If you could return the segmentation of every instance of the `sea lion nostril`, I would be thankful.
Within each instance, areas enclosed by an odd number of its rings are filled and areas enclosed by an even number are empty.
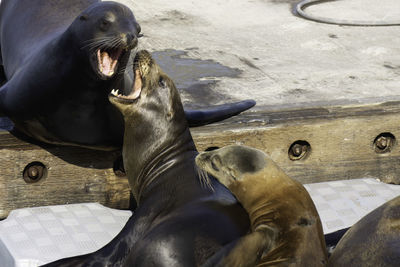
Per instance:
[[[127,46],[131,48],[136,47],[138,43],[138,39],[136,35],[132,33],[129,33],[125,34],[124,38]]]
[[[132,33],[127,33],[126,35],[126,39],[128,43],[132,42],[135,37]]]

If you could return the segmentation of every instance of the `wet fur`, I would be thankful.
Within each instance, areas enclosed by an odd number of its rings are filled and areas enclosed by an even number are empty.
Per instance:
[[[239,240],[230,252],[220,259],[217,266],[322,266],[326,264],[327,256],[321,222],[313,202],[305,188],[299,183],[289,177],[265,154],[259,150],[243,146],[237,146],[233,145],[209,152],[202,152],[196,159],[196,164],[218,179],[222,183],[233,193],[249,214],[252,232]]]
[[[210,184],[214,190],[204,187],[199,180],[199,175],[194,160],[198,153],[188,127],[179,94],[174,85],[146,51],[139,51],[134,66],[141,74],[143,87],[139,98],[131,100],[110,96],[110,100],[123,114],[125,125],[123,152],[124,164],[130,186],[137,203],[138,207],[121,232],[108,244],[97,252],[58,261],[45,266],[114,266],[199,266],[226,244],[238,239],[248,231],[249,223],[247,214],[230,192],[216,180],[210,177]]]

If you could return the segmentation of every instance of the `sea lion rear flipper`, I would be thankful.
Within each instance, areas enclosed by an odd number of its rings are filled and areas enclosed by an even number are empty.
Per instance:
[[[223,120],[229,118],[238,114],[254,106],[257,103],[253,100],[246,100],[228,104],[217,105],[206,109],[194,110],[185,110],[185,115],[188,121],[190,127],[200,126]]]

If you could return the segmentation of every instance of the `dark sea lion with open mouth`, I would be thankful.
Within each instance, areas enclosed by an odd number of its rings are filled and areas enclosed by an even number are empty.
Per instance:
[[[113,88],[118,88],[127,95],[132,91],[131,68],[126,69],[131,50],[137,46],[140,27],[130,9],[120,3],[109,1],[102,2],[98,0],[43,0],[39,1],[25,0],[2,0],[0,7],[0,47],[1,51],[0,64],[2,68],[0,76],[2,86],[0,90],[0,115],[10,117],[18,130],[35,139],[46,143],[83,146],[98,149],[116,149],[122,147],[123,133],[123,120],[121,115],[109,102],[107,97]],[[202,111],[186,111],[189,122],[193,119],[195,125],[209,123],[229,117],[249,108],[254,105],[254,101],[243,101],[227,106],[217,107]]]
[[[225,245],[245,234],[249,226],[248,215],[230,192],[215,179],[210,177],[214,192],[202,186],[194,159],[198,153],[188,127],[179,94],[174,84],[155,62],[147,51],[139,51],[135,59],[135,82],[133,93],[124,95],[114,90],[109,100],[123,113],[125,124],[123,152],[124,163],[130,186],[137,203],[138,207],[121,232],[107,245],[95,253],[60,260],[44,266],[198,266],[205,262],[208,258]]]
[[[244,267],[261,266],[301,266],[305,267],[325,266],[327,261],[327,254],[321,221],[315,206],[309,194],[302,184],[292,179],[281,170],[270,157],[260,150],[245,146],[233,145],[200,154],[196,158],[196,164],[203,170],[212,175],[232,192],[248,213],[251,221],[251,232],[240,239],[232,245],[227,246],[228,250],[219,253],[203,266],[240,266]],[[206,184],[208,184],[207,176],[202,176]]]

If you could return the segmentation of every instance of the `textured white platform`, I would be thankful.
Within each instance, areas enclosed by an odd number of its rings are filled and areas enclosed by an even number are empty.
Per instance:
[[[105,245],[121,230],[130,216],[132,212],[111,209],[95,203],[78,204],[19,209],[12,211],[7,219],[0,221],[0,267],[34,267],[63,258],[93,252]],[[322,221],[324,233],[328,234],[351,226],[365,215],[377,207],[400,194],[400,186],[381,183],[372,179],[357,179],[317,183],[305,185],[315,203]]]
[[[328,234],[351,226],[368,213],[388,201],[400,195],[400,185],[393,185],[382,183],[372,178],[360,179],[345,180],[308,184],[305,185],[313,200],[319,213],[322,222],[324,234]]]
[[[132,213],[128,211],[117,210],[108,208],[96,203],[86,203],[82,204],[76,204],[19,209],[11,212],[7,219],[0,221],[0,267],[34,267],[63,258],[92,252],[97,250],[113,239],[121,230]]]

